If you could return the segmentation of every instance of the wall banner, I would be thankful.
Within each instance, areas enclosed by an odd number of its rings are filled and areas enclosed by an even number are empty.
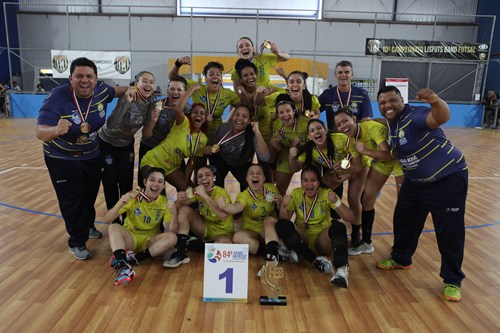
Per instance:
[[[400,40],[392,39],[380,39],[366,38],[365,55],[389,56],[398,57],[438,58],[443,59],[476,60],[487,60],[489,49],[489,45],[485,44],[457,42],[421,41]]]
[[[131,54],[127,51],[110,52],[92,51],[55,50],[51,50],[51,63],[54,78],[68,78],[70,74],[70,66],[73,60],[81,57],[85,57],[95,62],[98,70],[98,79],[122,79],[131,80]]]
[[[397,87],[400,92],[402,97],[403,97],[404,103],[408,103],[409,82],[409,78],[385,78],[385,85],[388,86],[393,86]]]

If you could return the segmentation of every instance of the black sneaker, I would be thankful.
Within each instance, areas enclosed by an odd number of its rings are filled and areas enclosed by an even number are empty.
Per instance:
[[[205,243],[199,239],[195,237],[191,237],[187,240],[186,245],[186,250],[188,251],[192,251],[199,252],[204,251],[205,247]]]
[[[80,246],[78,247],[70,247],[70,251],[76,259],[81,260],[87,260],[91,258],[93,256],[92,255],[88,249],[84,246]]]
[[[90,227],[92,228],[89,228],[89,238],[94,239],[98,239],[103,237],[103,234],[98,230],[94,227]]]

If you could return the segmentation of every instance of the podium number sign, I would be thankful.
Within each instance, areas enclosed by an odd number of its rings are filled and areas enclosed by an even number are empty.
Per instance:
[[[205,244],[204,267],[204,277],[203,300],[206,302],[247,302],[248,292],[248,260],[249,252],[247,244]]]

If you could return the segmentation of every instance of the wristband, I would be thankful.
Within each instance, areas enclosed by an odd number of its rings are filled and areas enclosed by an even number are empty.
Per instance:
[[[179,59],[176,59],[175,64],[176,67],[180,68],[180,67],[184,64],[180,62]]]

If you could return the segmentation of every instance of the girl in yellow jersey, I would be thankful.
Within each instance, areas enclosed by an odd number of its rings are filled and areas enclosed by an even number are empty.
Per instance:
[[[348,200],[349,206],[357,217],[356,212],[361,210],[360,199],[363,183],[360,178],[354,176],[358,174],[362,169],[362,163],[360,154],[355,148],[354,140],[350,140],[348,136],[342,133],[328,133],[325,125],[320,119],[310,119],[308,123],[308,134],[310,141],[306,143],[300,152],[295,148],[291,148],[289,161],[291,169],[295,171],[300,169],[304,165],[314,164],[321,167],[322,171],[322,182],[335,192],[338,196],[342,198],[342,184],[349,179]],[[355,219],[353,223],[361,225]]]
[[[271,41],[266,41],[265,48],[269,47],[271,53],[265,53],[255,54],[255,51],[253,43],[251,39],[247,37],[241,37],[238,41],[236,46],[238,55],[239,55],[240,59],[244,59],[253,63],[257,69],[256,73],[257,75],[259,85],[270,85],[270,80],[269,71],[279,62],[287,61],[290,57],[289,53],[279,51],[277,44]],[[237,91],[240,85],[239,79],[242,77],[235,68],[231,74],[231,79],[233,80],[234,90]]]
[[[207,115],[203,104],[193,104],[191,110],[189,117],[184,115],[184,108],[189,98],[193,92],[199,90],[199,85],[193,85],[182,96],[175,108],[175,123],[166,138],[157,146],[146,153],[141,162],[140,168],[143,174],[147,173],[151,167],[157,167],[162,168],[165,172],[167,182],[175,187],[178,191],[185,190],[191,183],[191,175],[193,171],[196,160],[204,156],[203,152],[208,140],[204,132]],[[182,168],[183,163],[185,158],[189,158],[186,167]]]
[[[284,197],[280,211],[280,219],[275,226],[278,235],[289,249],[293,250],[310,262],[319,270],[327,274],[334,273],[330,281],[334,284],[346,288],[348,284],[348,274],[347,233],[345,225],[341,221],[331,219],[330,210],[335,210],[339,216],[347,222],[352,222],[354,216],[351,210],[341,202],[340,198],[335,193],[329,189],[321,187],[321,176],[318,168],[312,165],[303,169],[301,175],[301,187],[293,189],[291,194]],[[318,255],[325,255],[333,252],[333,269],[329,260],[325,257]],[[289,220],[295,212],[296,219],[294,223]]]
[[[222,64],[218,62],[212,61],[204,66],[203,73],[207,85],[202,85],[199,90],[192,94],[192,103],[202,103],[205,105],[207,112],[207,120],[208,124],[207,135],[209,139],[218,127],[222,124],[222,117],[227,106],[238,107],[241,103],[239,96],[233,91],[227,88],[223,87],[223,74],[224,68]],[[178,75],[180,67],[185,64],[190,64],[190,57],[186,56],[177,60],[169,72],[169,79]],[[197,83],[196,81],[188,80],[188,88]]]
[[[374,205],[378,194],[392,172],[394,172],[396,179],[396,183],[402,183],[404,176],[398,161],[391,155],[387,141],[388,139],[388,128],[385,126],[375,121],[366,121],[358,123],[348,107],[343,107],[338,110],[334,116],[335,125],[338,131],[342,132],[352,138],[357,137],[355,141],[356,148],[362,155],[370,158],[369,170],[364,187],[361,199],[362,208],[361,217],[362,239],[358,242],[353,244],[349,251],[349,255],[359,255],[363,253],[371,254],[374,250],[371,239],[372,229],[375,214]],[[359,228],[357,232],[353,227],[353,233],[359,232]]]
[[[190,260],[186,253],[186,249],[189,230],[202,241],[220,243],[232,243],[232,239],[234,232],[233,215],[227,213],[220,209],[217,203],[223,201],[227,203],[231,202],[229,195],[224,188],[214,185],[214,173],[210,166],[201,167],[197,172],[197,181],[198,185],[194,190],[190,189],[185,192],[178,192],[176,204],[179,220],[177,250],[170,259],[164,262],[164,267],[176,267],[184,263],[188,263]],[[193,203],[197,203],[197,212],[189,205]]]
[[[288,94],[279,94],[276,99],[276,108],[278,119],[274,120],[272,125],[273,135],[269,143],[271,154],[276,157],[276,186],[280,192],[285,194],[289,186],[292,177],[294,173],[289,166],[289,151],[291,147],[295,147],[299,149],[304,145],[307,139],[307,126],[308,120],[305,116],[300,116],[295,104]]]
[[[249,187],[244,191],[239,193],[234,204],[229,204],[222,200],[218,202],[219,208],[230,214],[235,214],[243,212],[243,228],[234,234],[233,239],[234,244],[249,244],[249,252],[252,254],[260,254],[266,257],[266,260],[278,260],[279,240],[275,229],[275,225],[277,221],[277,209],[281,204],[282,197],[276,187],[270,183],[265,183],[264,171],[260,165],[253,164],[248,170],[246,179]]]
[[[299,114],[307,117],[308,118],[319,118],[320,112],[320,104],[317,97],[311,94],[308,90],[306,85],[307,73],[299,71],[292,71],[287,78],[287,92],[292,99],[296,106]],[[269,107],[274,108],[276,104],[276,97],[283,92],[279,91],[266,97],[266,103]],[[271,110],[272,116],[277,110]]]
[[[144,179],[145,189],[139,191],[135,190],[123,195],[116,205],[105,213],[103,221],[109,223],[121,214],[126,213],[124,225],[113,223],[108,227],[110,243],[113,254],[110,260],[110,266],[116,269],[115,285],[119,286],[128,283],[135,277],[135,273],[130,266],[153,257],[160,256],[175,246],[177,239],[175,233],[177,229],[177,222],[167,205],[168,200],[163,194],[165,187],[165,177],[162,169],[152,167]],[[162,232],[160,228],[162,224],[166,232]]]

